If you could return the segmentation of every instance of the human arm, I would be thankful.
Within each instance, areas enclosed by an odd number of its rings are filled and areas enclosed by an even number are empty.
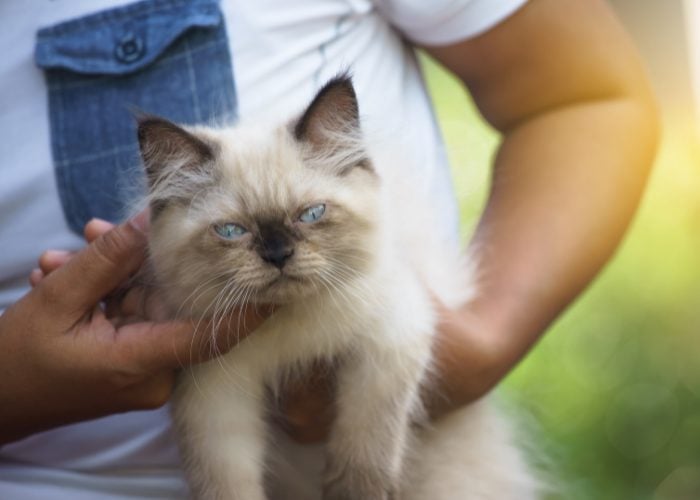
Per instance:
[[[239,334],[248,333],[263,320],[259,310],[245,310],[247,332],[222,332],[216,339],[216,350],[211,344],[210,331],[205,324],[198,328],[188,321],[152,321],[151,312],[139,307],[132,294],[126,293],[122,300],[108,299],[110,312],[101,310],[100,302],[122,286],[141,266],[145,257],[146,237],[136,224],[126,223],[119,226],[87,226],[86,233],[92,243],[65,262],[43,262],[44,273],[33,273],[34,289],[0,315],[0,401],[3,409],[0,413],[0,445],[58,426],[120,412],[158,407],[166,402],[172,390],[176,370],[182,366],[207,359],[217,352],[230,348]]]
[[[510,18],[479,37],[448,46],[425,49],[460,78],[470,92],[482,114],[503,136],[495,161],[489,198],[469,248],[479,263],[479,285],[476,299],[457,311],[444,310],[436,352],[444,397],[431,398],[433,414],[441,414],[484,395],[520,360],[562,310],[585,288],[615,251],[637,207],[652,163],[658,132],[654,103],[638,54],[605,3],[600,0],[532,0]]]

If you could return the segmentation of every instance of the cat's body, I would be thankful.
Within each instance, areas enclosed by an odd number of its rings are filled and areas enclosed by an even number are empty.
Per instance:
[[[202,128],[186,132],[157,120],[141,122],[140,138],[151,186],[153,211],[151,249],[156,275],[174,312],[219,322],[239,320],[225,315],[234,305],[271,303],[279,305],[271,317],[227,354],[182,373],[172,405],[188,476],[196,498],[255,500],[267,498],[298,500],[473,499],[528,499],[533,495],[533,484],[504,425],[484,401],[430,424],[423,422],[420,391],[430,381],[431,351],[436,321],[433,296],[452,308],[467,300],[472,280],[454,247],[430,229],[437,216],[401,169],[380,167],[398,156],[385,151],[369,151],[360,137],[357,105],[349,78],[340,77],[323,88],[300,119],[274,128],[240,127],[219,130]],[[333,362],[336,378],[336,417],[326,447],[309,450],[289,442],[267,419],[283,381],[302,375],[319,359]]]

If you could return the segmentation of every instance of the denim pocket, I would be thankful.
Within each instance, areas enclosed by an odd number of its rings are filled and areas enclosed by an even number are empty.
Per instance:
[[[126,204],[141,184],[142,178],[133,111],[140,110],[186,124],[232,121],[236,113],[236,100],[232,65],[224,20],[217,0],[145,0],[122,7],[103,11],[38,30],[34,61],[45,70],[48,87],[52,153],[60,198],[69,227],[80,234],[85,223],[94,216],[117,222],[127,211]]]

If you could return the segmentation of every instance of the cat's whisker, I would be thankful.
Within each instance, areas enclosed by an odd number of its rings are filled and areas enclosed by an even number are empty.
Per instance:
[[[217,343],[215,341],[211,343],[213,357],[222,370],[226,378],[235,386],[240,390],[244,389],[235,373],[237,367],[228,367],[221,358]],[[244,291],[240,288],[236,288],[236,284],[234,280],[230,279],[217,295],[216,302],[220,303],[219,299],[226,297],[224,300],[232,304],[224,308],[227,309],[235,307],[238,302],[238,299]],[[212,329],[212,335],[216,335],[218,328],[220,328],[220,321],[227,314],[218,308],[212,315],[211,319]],[[193,377],[193,381],[200,391],[196,377]],[[234,293],[229,293],[230,290]]]
[[[368,287],[363,283],[353,283],[352,287],[348,286],[349,280],[341,269],[329,269],[324,272],[323,275],[337,285],[338,291],[344,294],[350,294],[357,300],[363,302],[368,302],[372,296]],[[356,290],[355,288],[359,288],[361,290]],[[353,275],[351,278],[355,278]]]
[[[231,310],[235,305],[242,292],[242,290],[239,286],[232,295],[231,293],[226,300],[222,318],[227,317],[227,327],[230,333],[231,323],[231,316],[232,318]],[[235,377],[231,376],[227,367],[219,355],[218,346],[215,342],[212,346],[215,350],[214,354],[214,358],[228,378],[235,380]],[[216,329],[220,328],[220,324]],[[236,370],[234,366],[232,370]]]
[[[353,311],[349,306],[353,302],[348,301],[342,286],[339,286],[337,282],[335,282],[327,275],[320,275],[321,281],[326,287],[329,292],[329,296],[335,306],[337,311],[343,316],[343,320],[347,322],[347,319]],[[338,299],[338,295],[343,298],[343,305],[339,304]]]
[[[244,314],[247,306],[248,286],[239,284],[235,294],[231,294],[223,306],[223,313],[227,319],[228,327],[230,330],[231,326],[231,321],[234,315],[233,312],[237,310],[236,319],[236,329],[237,337],[235,340],[237,345],[239,341],[238,333],[241,327],[240,323],[240,319]]]
[[[244,301],[239,301],[245,291],[245,287],[242,287],[231,279],[230,291],[227,286],[227,288],[223,290],[217,302],[216,309],[213,316],[213,322],[214,328],[212,333],[215,335],[219,330],[225,317],[230,322],[231,312],[235,306],[244,307]],[[213,341],[212,345],[216,348],[217,343]]]
[[[246,309],[249,303],[248,301],[252,293],[252,289],[249,287],[245,287],[243,291],[243,299],[240,308],[237,320],[237,332],[247,331],[246,316]],[[236,340],[237,344],[243,341],[247,338],[247,336],[242,340],[239,335]]]
[[[194,316],[193,308],[198,298],[196,298],[190,302],[190,299],[196,296],[201,290],[202,294],[218,285],[218,281],[222,279],[227,279],[226,273],[222,273],[216,275],[196,286],[191,293],[187,295],[178,308],[175,313],[176,318],[180,316],[182,309],[186,304],[190,303],[190,316]],[[206,290],[202,290],[207,286]]]
[[[203,321],[207,318],[207,314],[210,308],[215,307],[211,317],[209,333],[211,336],[211,346],[216,346],[216,330],[215,326],[216,306],[222,295],[226,293],[229,287],[234,285],[235,283],[233,279],[229,278],[220,291],[216,295],[214,299],[207,306],[198,319],[198,321],[195,327],[195,332],[198,333]],[[195,348],[195,338],[193,337],[191,344],[191,353]]]

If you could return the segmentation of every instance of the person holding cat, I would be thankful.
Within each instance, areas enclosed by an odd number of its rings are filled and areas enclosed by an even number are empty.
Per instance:
[[[636,51],[604,2],[577,0],[476,0],[445,4],[395,0],[276,3],[273,8],[238,2],[193,2],[186,13],[174,10],[169,15],[188,22],[175,37],[149,38],[138,31],[121,30],[108,40],[82,30],[128,15],[130,21],[168,15],[160,2],[99,1],[47,6],[37,0],[0,5],[0,19],[17,21],[3,32],[4,45],[20,47],[0,63],[3,109],[0,115],[6,181],[0,189],[1,212],[9,216],[0,231],[9,251],[0,265],[0,306],[6,308],[0,319],[1,410],[0,415],[0,496],[11,498],[177,498],[185,496],[166,410],[156,408],[167,402],[178,367],[205,359],[212,351],[203,339],[192,338],[193,324],[161,321],[157,310],[140,308],[139,291],[122,288],[144,261],[144,223],[140,218],[117,226],[96,219],[85,226],[86,249],[76,235],[93,216],[117,220],[119,195],[108,189],[127,161],[120,155],[135,152],[135,143],[101,143],[121,137],[121,128],[94,140],[91,132],[131,118],[107,115],[104,106],[122,106],[124,102],[83,101],[115,75],[122,85],[166,92],[165,103],[146,97],[125,101],[189,124],[213,119],[222,108],[231,115],[260,115],[271,106],[294,110],[326,77],[351,64],[361,101],[384,111],[384,122],[366,124],[373,130],[402,128],[404,143],[424,172],[425,186],[444,204],[435,228],[420,229],[453,232],[456,220],[441,146],[411,50],[422,47],[463,80],[485,118],[503,134],[488,202],[470,246],[480,265],[480,290],[475,300],[462,310],[444,311],[436,352],[442,384],[440,397],[429,396],[436,417],[477,399],[491,389],[529,349],[555,317],[575,298],[614,252],[639,202],[654,152],[657,128],[653,99]],[[303,441],[318,438],[323,397],[288,397],[289,431]],[[100,9],[116,9],[110,14],[95,14],[38,32],[36,63],[46,71],[47,86],[30,64],[32,46],[26,32]],[[105,58],[93,61],[86,55],[67,58],[68,49],[87,44],[80,36],[105,47]],[[28,292],[21,282],[31,269],[33,256],[46,248],[67,248],[78,253],[45,253],[32,277],[35,288]],[[219,347],[224,349],[265,319],[250,312],[247,331],[223,331]],[[181,80],[159,73],[170,64],[198,78]],[[173,81],[186,103],[174,102],[162,82]],[[199,78],[203,60],[222,74]],[[114,167],[104,179],[91,180],[93,171]],[[50,172],[51,141],[59,194]],[[231,51],[237,69],[218,61]],[[49,89],[49,124],[41,95]],[[106,300],[112,320],[108,321],[98,304]],[[132,125],[125,126],[124,137],[135,137]],[[97,109],[98,117],[73,116]],[[231,41],[221,32],[229,26]]]

